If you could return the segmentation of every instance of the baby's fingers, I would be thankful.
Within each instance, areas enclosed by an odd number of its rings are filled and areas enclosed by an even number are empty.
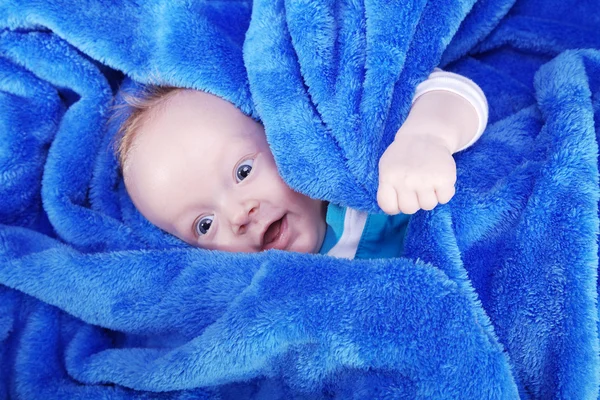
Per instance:
[[[426,210],[432,210],[438,203],[438,199],[435,191],[432,187],[431,189],[419,190],[417,193],[418,203],[421,209]]]
[[[444,204],[448,203],[455,193],[455,189],[454,185],[449,186],[437,187],[435,190],[437,196],[437,200],[438,200],[440,204]]]
[[[413,191],[409,190],[398,190],[397,193],[398,203],[400,211],[404,214],[413,214],[417,212],[420,208],[419,206],[419,202],[417,198],[417,194]]]
[[[377,199],[379,207],[387,214],[392,215],[398,214],[400,211],[398,207],[398,203],[397,194],[395,190],[391,185],[385,184],[380,183],[377,194]]]

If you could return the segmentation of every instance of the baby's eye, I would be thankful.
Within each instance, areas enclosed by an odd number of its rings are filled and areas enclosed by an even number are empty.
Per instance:
[[[247,178],[250,173],[252,169],[253,161],[252,159],[248,159],[243,161],[238,165],[236,172],[236,179],[238,183]]]
[[[195,228],[196,232],[199,236],[207,234],[212,224],[214,217],[212,216],[208,216],[200,219],[196,224]]]

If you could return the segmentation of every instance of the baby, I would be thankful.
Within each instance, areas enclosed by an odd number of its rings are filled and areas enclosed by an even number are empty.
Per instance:
[[[392,216],[370,215],[310,198],[289,188],[279,175],[261,124],[245,115],[229,102],[208,93],[194,90],[154,86],[141,98],[128,101],[133,111],[120,129],[119,158],[127,191],[140,213],[156,226],[194,246],[232,252],[257,252],[272,249],[309,253],[320,253],[349,258],[369,258],[401,255],[403,235],[409,216],[419,209],[431,210],[439,203],[443,204],[453,198],[456,170],[452,154],[469,146],[482,134],[487,120],[487,103],[482,91],[471,80],[437,69],[417,90],[409,116],[379,162],[378,203],[383,211]],[[372,237],[361,237],[362,231],[368,232]]]

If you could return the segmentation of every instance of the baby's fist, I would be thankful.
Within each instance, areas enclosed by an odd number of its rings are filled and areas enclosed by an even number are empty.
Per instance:
[[[441,142],[430,136],[412,135],[397,136],[393,143],[386,149],[379,162],[379,184],[377,198],[380,208],[386,213],[392,215],[401,212],[405,214],[413,214],[420,209],[429,210],[433,209],[438,203],[443,204],[447,203],[455,194],[456,172],[456,166],[450,150]]]

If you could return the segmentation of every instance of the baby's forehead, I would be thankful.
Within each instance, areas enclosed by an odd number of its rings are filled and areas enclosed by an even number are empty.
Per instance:
[[[235,129],[230,129],[229,126],[240,122],[237,116],[238,111],[234,106],[215,96],[203,92],[192,90],[181,90],[159,106],[149,111],[149,115],[141,129],[143,133],[156,134],[157,138],[175,139],[174,135],[179,133],[184,134],[192,133],[205,139],[220,139],[229,134],[235,133]]]
[[[130,157],[135,158],[133,154],[142,153],[152,156],[148,163],[163,161],[175,162],[179,159],[186,160],[208,161],[212,164],[217,164],[221,155],[229,153],[239,148],[251,147],[263,149],[268,147],[261,125],[243,113],[230,103],[215,96],[202,92],[190,90],[181,91],[174,96],[145,121],[132,145]]]

